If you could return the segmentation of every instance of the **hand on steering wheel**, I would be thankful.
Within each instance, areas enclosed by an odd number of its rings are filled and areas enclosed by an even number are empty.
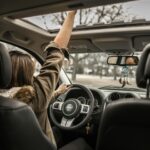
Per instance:
[[[50,107],[50,116],[54,124],[60,128],[68,130],[71,130],[79,128],[84,125],[88,122],[90,117],[92,114],[94,107],[94,98],[92,93],[89,89],[82,85],[76,84],[74,84],[70,87],[73,88],[79,88],[85,92],[86,92],[87,95],[89,99],[90,103],[89,105],[87,104],[82,104],[78,99],[74,98],[72,98],[66,99],[68,93],[66,93],[65,98],[63,102],[57,101],[54,102]],[[61,111],[62,115],[61,122],[59,123],[55,117],[54,111]],[[73,124],[76,118],[83,113],[85,116],[83,120],[79,123],[75,125]]]
[[[57,90],[54,92],[58,94],[55,95],[60,95],[65,93],[70,89],[68,88],[72,87],[65,84],[61,84],[57,89]]]

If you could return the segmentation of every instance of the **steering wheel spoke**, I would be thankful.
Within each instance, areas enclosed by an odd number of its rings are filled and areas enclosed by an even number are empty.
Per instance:
[[[89,89],[82,85],[76,84],[72,84],[74,85],[71,85],[72,90],[71,88],[66,94],[63,102],[57,101],[52,104],[52,107],[50,107],[50,111],[49,116],[50,114],[51,119],[55,125],[62,129],[71,130],[77,129],[81,127],[86,124],[89,120],[91,116],[94,109],[94,104],[95,104],[94,100],[95,100],[93,95],[90,89]],[[87,94],[87,96],[89,99],[90,103],[89,105],[83,104],[77,99],[76,98],[76,94],[75,96],[74,94],[75,98],[71,97],[69,97],[67,96],[72,94],[70,93],[75,90],[78,88]],[[61,111],[63,118],[62,116],[61,121],[59,119],[61,118],[56,118],[55,111],[53,110]],[[82,117],[81,116],[81,121],[79,118],[78,122],[74,123],[75,118],[78,118],[81,113],[82,116],[82,114],[86,116]]]
[[[71,127],[75,119],[76,118],[68,119],[64,117],[62,117],[61,124],[61,126],[66,127]]]
[[[88,114],[90,110],[90,106],[85,104],[82,104],[81,107],[80,114]]]
[[[57,101],[52,104],[52,108],[53,110],[57,110],[61,111],[62,110],[62,106],[64,102],[61,102]]]

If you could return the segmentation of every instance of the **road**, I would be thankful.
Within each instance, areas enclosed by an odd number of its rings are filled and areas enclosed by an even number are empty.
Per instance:
[[[76,79],[77,80],[72,83],[77,83],[89,86],[90,87],[95,87],[97,88],[105,86],[117,86],[121,87],[122,86],[119,82],[119,76],[117,80],[114,80],[113,77],[103,77],[101,78],[100,76],[96,75],[85,75],[77,74]],[[135,80],[136,79],[131,78],[133,79],[129,79],[129,83],[132,85],[127,85],[124,87],[130,87],[128,88],[136,87]],[[68,76],[71,80],[71,74],[68,74]]]

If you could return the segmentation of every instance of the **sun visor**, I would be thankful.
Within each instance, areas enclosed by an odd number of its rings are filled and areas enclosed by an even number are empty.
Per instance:
[[[134,37],[133,42],[134,48],[138,51],[142,51],[145,46],[150,43],[150,36],[148,35],[144,36],[138,36]]]
[[[113,37],[111,38],[102,38],[94,39],[93,42],[99,49],[101,49],[107,53],[114,54],[114,53],[121,54],[129,54],[133,52],[132,43],[130,39],[118,37]]]
[[[93,44],[91,40],[87,39],[88,40],[71,40],[68,47],[69,48],[69,52],[72,53],[90,53],[99,52],[103,52]]]

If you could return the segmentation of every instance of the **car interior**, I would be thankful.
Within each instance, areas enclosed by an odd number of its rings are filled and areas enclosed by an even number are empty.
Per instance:
[[[150,75],[150,21],[146,18],[142,19],[135,16],[127,21],[118,20],[107,23],[102,22],[90,24],[78,24],[74,26],[68,47],[70,55],[70,60],[64,60],[64,64],[60,74],[60,78],[56,88],[63,83],[72,86],[65,94],[58,96],[54,102],[49,104],[48,111],[49,120],[52,126],[57,143],[57,148],[53,145],[43,132],[34,113],[30,107],[26,104],[2,95],[3,90],[7,89],[11,81],[12,71],[10,56],[9,51],[15,50],[22,51],[29,54],[33,58],[36,63],[35,76],[39,74],[42,65],[46,57],[43,51],[46,45],[55,38],[60,28],[50,28],[46,29],[39,25],[39,20],[46,18],[47,13],[54,16],[60,13],[70,10],[78,10],[77,16],[88,15],[87,19],[91,17],[92,8],[95,12],[97,7],[105,8],[105,5],[109,9],[119,5],[121,9],[127,8],[128,11],[136,8],[137,3],[138,7],[150,4],[147,0],[82,0],[53,0],[21,1],[17,0],[11,1],[6,0],[0,2],[1,9],[0,10],[0,149],[5,150],[42,150],[53,150],[57,149],[64,150],[88,150],[88,146],[94,150],[150,150],[150,145],[149,141],[150,133]],[[67,106],[70,110],[72,106],[76,107],[74,113],[70,114],[66,111]],[[85,10],[90,10],[87,14]],[[137,13],[144,13],[144,8],[143,11]],[[45,19],[45,27],[47,23]],[[76,149],[73,145],[77,146]],[[107,9],[106,13],[109,13]],[[106,15],[106,21],[108,16]]]

